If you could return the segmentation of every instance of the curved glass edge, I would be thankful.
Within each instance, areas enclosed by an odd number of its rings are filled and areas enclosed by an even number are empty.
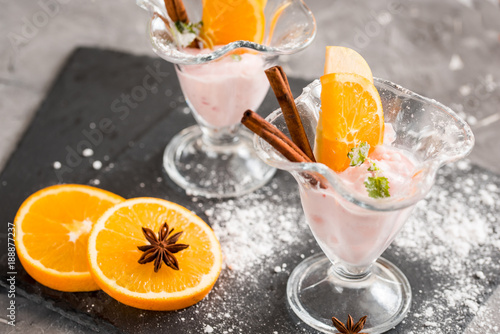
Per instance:
[[[475,142],[473,133],[469,125],[450,108],[433,99],[427,98],[390,81],[378,78],[374,78],[374,82],[377,87],[385,88],[394,91],[411,99],[416,100],[435,106],[451,116],[455,121],[463,127],[465,138],[463,147],[459,154],[451,155],[443,155],[431,160],[424,169],[425,178],[422,182],[423,186],[418,191],[408,198],[402,199],[374,199],[355,195],[344,185],[339,176],[328,167],[322,163],[297,163],[288,161],[273,149],[274,155],[272,157],[264,147],[272,147],[261,138],[254,134],[253,142],[257,152],[261,159],[272,166],[289,172],[295,177],[298,182],[301,179],[300,174],[305,173],[321,174],[335,190],[346,200],[363,208],[376,211],[391,211],[403,209],[413,205],[425,197],[430,190],[434,183],[437,171],[444,165],[461,159],[467,156],[471,152]],[[320,81],[317,79],[304,88],[302,93],[299,97],[295,99],[297,106],[301,103],[310,103],[316,98],[311,93],[321,85]],[[271,123],[283,114],[279,107],[265,118]]]
[[[299,4],[303,14],[308,17],[312,28],[310,34],[303,34],[304,39],[299,43],[286,43],[277,47],[242,40],[233,42],[225,45],[209,53],[197,54],[192,54],[184,52],[177,47],[173,41],[165,38],[160,38],[157,34],[153,33],[154,29],[155,19],[158,19],[157,12],[167,19],[171,23],[165,8],[156,0],[136,0],[137,5],[149,12],[151,18],[149,22],[147,32],[154,52],[160,57],[172,63],[187,65],[194,65],[206,63],[223,57],[234,52],[236,49],[247,49],[255,51],[269,57],[292,54],[301,51],[310,45],[316,36],[317,30],[316,21],[312,13],[303,0],[289,0]],[[267,40],[269,36],[266,36],[263,40]]]

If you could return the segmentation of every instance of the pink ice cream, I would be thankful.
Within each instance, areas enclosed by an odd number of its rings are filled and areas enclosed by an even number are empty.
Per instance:
[[[326,255],[334,261],[340,260],[349,265],[362,267],[370,264],[383,252],[392,241],[412,211],[412,207],[397,211],[380,212],[364,209],[344,199],[331,188],[323,189],[301,187],[301,198],[306,217],[312,231]],[[392,200],[397,197],[408,192],[411,180],[416,171],[415,162],[410,153],[399,150],[389,145],[393,141],[394,133],[390,124],[386,124],[385,144],[376,148],[370,157],[382,171],[381,176],[387,177],[389,182],[391,198],[381,200]],[[373,174],[367,170],[370,164],[366,161],[359,167],[350,167],[339,175],[346,186],[354,192],[368,198],[368,194],[363,181]]]
[[[177,72],[181,87],[187,100],[207,125],[214,127],[224,127],[239,123],[246,109],[256,110],[262,102],[268,90],[269,86],[264,70],[265,63],[261,55],[246,53],[239,56],[227,56],[221,59],[202,65],[188,65],[177,68]]]

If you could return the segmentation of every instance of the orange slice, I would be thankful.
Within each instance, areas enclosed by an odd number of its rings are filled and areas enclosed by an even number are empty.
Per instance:
[[[265,22],[264,11],[265,1],[259,0],[203,0],[203,12],[202,17],[203,25],[201,34],[212,41],[213,45],[224,45],[235,41],[242,40],[250,41],[258,43],[262,43],[264,37],[265,27]]]
[[[212,288],[220,273],[222,265],[222,255],[220,245],[213,231],[204,221],[186,208],[166,200],[151,198],[134,198],[119,204],[108,210],[96,223],[89,238],[88,259],[93,277],[102,290],[124,304],[138,308],[152,310],[174,310],[191,306],[204,298]],[[142,227],[147,227],[156,233],[165,222],[177,232],[184,231],[177,243],[190,245],[188,248],[174,254],[178,262],[179,270],[175,270],[164,264],[154,273],[154,262],[139,265],[138,261],[143,253],[137,247],[149,244],[142,231]]]
[[[91,291],[100,289],[92,279],[88,269],[87,259],[87,240],[92,226],[107,209],[125,199],[110,192],[93,187],[81,185],[68,184],[48,187],[36,192],[23,202],[15,218],[15,242],[19,258],[23,266],[30,276],[42,284],[56,290],[71,292],[78,291]]]
[[[350,48],[337,46],[326,46],[326,59],[325,63],[324,74],[337,73],[354,73],[364,77],[373,83],[373,76],[370,68],[365,59],[358,53]]]
[[[348,154],[351,149],[366,141],[370,146],[370,154],[376,146],[383,143],[384,125],[383,109],[378,91],[372,83],[361,75],[349,73],[332,73],[321,77],[322,90],[321,95],[322,108],[318,122],[316,135],[315,158],[337,172],[341,172],[349,166]]]

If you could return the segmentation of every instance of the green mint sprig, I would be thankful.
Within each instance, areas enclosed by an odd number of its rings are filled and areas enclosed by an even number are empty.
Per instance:
[[[365,159],[367,158],[370,147],[370,145],[366,142],[362,142],[359,146],[352,148],[348,154],[348,158],[350,159],[350,166],[352,167],[359,166],[364,163]]]
[[[370,165],[368,169],[368,171],[373,172],[379,171],[380,169],[376,166],[375,162],[374,162],[370,159],[369,158]]]
[[[186,23],[181,21],[177,21],[176,23],[175,21],[175,26],[178,32],[182,34],[186,33],[190,33],[198,35],[203,24],[202,21],[195,23],[189,22],[191,23]]]
[[[242,57],[240,55],[236,54],[232,54],[231,57],[233,61],[238,62],[242,60]]]
[[[366,190],[367,190],[369,196],[376,199],[390,197],[389,188],[389,182],[387,178],[382,176],[375,176],[373,177],[368,177],[367,181],[364,182]]]
[[[179,47],[186,47],[190,45],[194,40],[199,39],[201,29],[203,25],[202,21],[195,23],[187,23],[178,21],[172,26],[171,30],[176,42]]]
[[[370,162],[367,171],[372,172],[372,176],[368,177],[364,184],[369,196],[370,197],[378,199],[379,198],[385,198],[390,197],[389,188],[389,182],[387,178],[380,175],[382,172],[378,166],[377,167],[374,161],[367,157],[369,152],[370,146],[367,142],[362,142],[358,147],[352,148],[348,155],[349,160],[350,158],[350,166],[352,167],[359,166],[366,161]]]

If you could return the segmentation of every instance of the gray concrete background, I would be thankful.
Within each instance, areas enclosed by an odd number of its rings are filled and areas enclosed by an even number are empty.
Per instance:
[[[474,162],[495,172],[500,173],[500,59],[500,6],[498,0],[396,0],[372,1],[350,0],[306,0],[318,21],[318,34],[314,43],[304,52],[281,59],[289,76],[313,79],[322,74],[325,45],[342,45],[352,47],[362,54],[370,65],[375,76],[388,79],[452,107],[470,123],[476,136],[476,146],[471,156]],[[136,54],[153,55],[145,35],[147,16],[132,0],[94,0],[90,1],[62,0],[18,1],[0,0],[0,169],[4,165],[66,58],[76,46],[91,46],[116,49]],[[0,331],[7,333],[86,333],[87,329],[19,295],[16,300],[19,317],[15,328],[0,323]],[[480,321],[493,323],[498,314],[500,295],[498,290],[487,304],[489,317]],[[5,310],[8,300],[1,289],[0,308]],[[473,323],[466,333],[477,333]],[[44,5],[52,15],[43,15]]]

